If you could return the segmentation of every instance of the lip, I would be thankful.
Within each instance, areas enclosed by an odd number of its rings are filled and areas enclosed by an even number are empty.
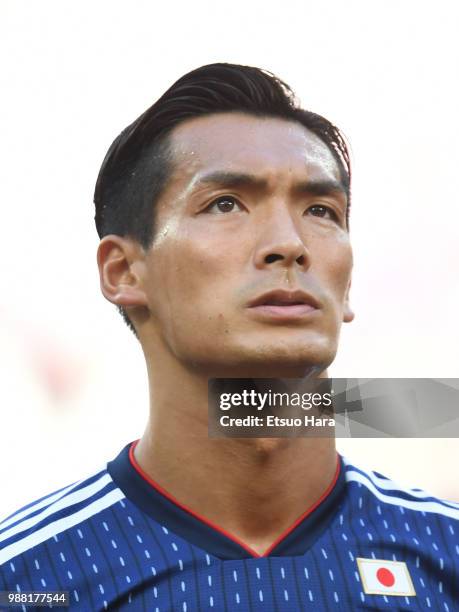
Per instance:
[[[265,317],[279,319],[294,319],[303,318],[312,314],[320,309],[320,305],[316,299],[311,295],[301,290],[290,291],[280,290],[274,290],[261,295],[249,302],[248,307],[250,311]]]
[[[281,307],[295,305],[308,305],[316,309],[320,307],[318,302],[312,295],[300,290],[288,291],[280,289],[278,290],[273,290],[265,293],[257,297],[248,304],[249,308],[268,305],[281,306]]]

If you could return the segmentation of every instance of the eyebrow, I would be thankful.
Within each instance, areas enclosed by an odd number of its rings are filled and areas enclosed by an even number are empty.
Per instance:
[[[268,185],[267,180],[258,176],[250,174],[238,172],[216,171],[199,178],[198,184],[217,184],[222,187],[230,188],[243,187],[260,190],[266,190]],[[304,181],[296,183],[293,187],[293,192],[299,194],[324,196],[334,193],[342,193],[347,196],[348,192],[347,186],[341,182],[333,179],[317,179],[319,180]]]
[[[200,177],[198,183],[213,183],[221,185],[223,187],[235,187],[244,186],[262,189],[267,187],[267,182],[265,179],[249,174],[237,172],[217,171]]]

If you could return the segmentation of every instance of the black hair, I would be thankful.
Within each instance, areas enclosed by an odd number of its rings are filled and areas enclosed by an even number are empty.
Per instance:
[[[349,152],[343,135],[330,121],[319,115],[301,108],[289,86],[270,72],[254,67],[224,63],[215,63],[198,68],[182,76],[149,108],[131,124],[122,131],[109,148],[99,172],[94,195],[96,227],[100,238],[108,234],[131,237],[140,243],[144,249],[148,249],[154,237],[154,207],[166,184],[172,169],[168,135],[175,126],[188,119],[205,115],[226,112],[241,112],[260,117],[273,117],[296,121],[317,135],[328,147],[336,160],[347,195],[347,222],[349,213],[351,170]],[[137,337],[136,330],[123,308],[117,307],[126,323]]]

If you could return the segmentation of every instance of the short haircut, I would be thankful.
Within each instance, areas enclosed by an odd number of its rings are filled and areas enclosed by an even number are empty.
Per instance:
[[[148,109],[120,133],[107,152],[99,173],[94,194],[96,228],[100,238],[108,234],[132,237],[147,250],[154,238],[154,207],[165,186],[173,168],[169,147],[169,133],[179,124],[191,118],[219,113],[240,112],[259,117],[270,117],[296,121],[315,134],[327,145],[337,163],[348,200],[346,219],[348,224],[350,201],[351,168],[349,152],[343,135],[330,121],[319,115],[301,108],[289,86],[270,72],[254,67],[224,63],[215,63],[198,68],[182,76]],[[136,331],[125,310],[121,307],[117,307],[129,328],[137,335]]]

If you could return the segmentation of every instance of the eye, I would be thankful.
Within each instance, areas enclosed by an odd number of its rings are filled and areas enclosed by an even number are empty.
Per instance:
[[[205,212],[216,214],[221,214],[230,213],[234,211],[242,211],[242,206],[238,203],[237,199],[231,196],[221,196],[212,202],[205,210]]]
[[[323,218],[330,218],[334,220],[338,219],[336,212],[330,207],[323,205],[314,205],[307,209],[307,213],[309,213],[315,216]]]

